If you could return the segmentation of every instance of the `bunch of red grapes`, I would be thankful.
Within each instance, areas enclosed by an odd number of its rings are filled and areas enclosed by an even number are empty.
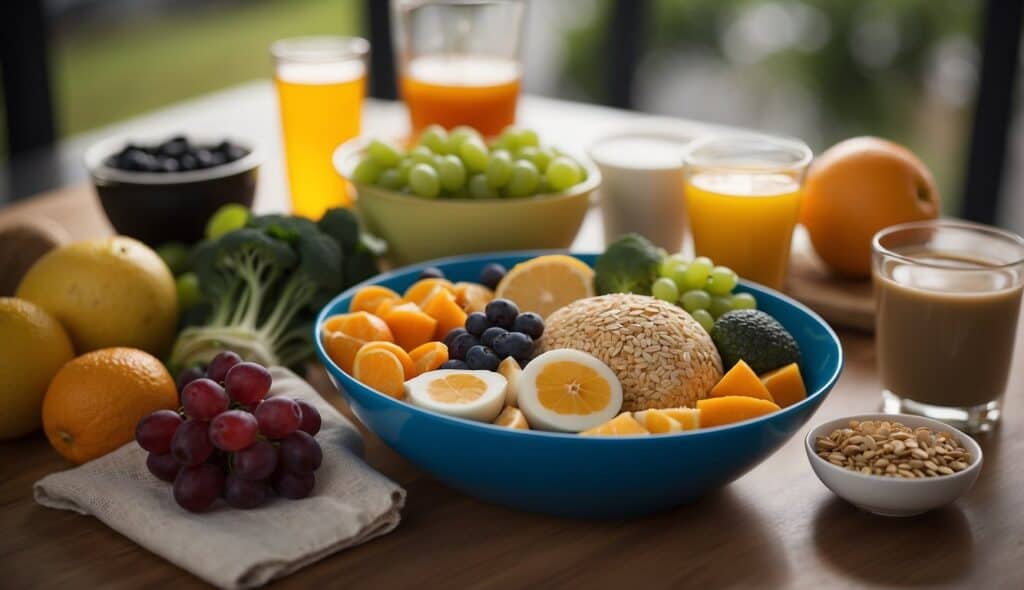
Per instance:
[[[322,450],[314,437],[321,427],[321,416],[315,408],[304,401],[280,396],[264,399],[271,388],[272,378],[268,370],[257,363],[245,362],[234,352],[225,351],[215,357],[204,373],[198,370],[183,374],[179,381],[181,407],[179,411],[159,410],[142,419],[136,428],[136,440],[148,453],[147,468],[158,479],[173,483],[173,496],[181,507],[194,512],[205,511],[221,496],[231,506],[244,509],[255,508],[267,500],[272,490],[282,497],[299,500],[311,494],[315,484],[315,472],[322,462]]]

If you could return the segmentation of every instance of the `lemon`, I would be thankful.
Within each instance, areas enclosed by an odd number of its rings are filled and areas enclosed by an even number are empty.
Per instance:
[[[545,318],[556,310],[577,300],[594,296],[593,280],[594,276],[593,270],[583,262],[573,257],[565,255],[543,255],[518,264],[509,271],[499,284],[495,292],[495,297],[513,300],[521,311],[537,313]]]
[[[53,250],[38,261],[23,278],[18,288],[17,296],[32,301],[54,316],[66,329],[78,354],[108,347],[121,346],[137,348],[158,356],[169,348],[175,333],[178,316],[177,296],[173,276],[161,258],[147,246],[131,238],[117,237],[79,242]]]
[[[60,324],[40,307],[28,301],[14,298],[0,298],[0,440],[6,440],[27,434],[41,427],[41,408],[44,395],[51,380],[61,367],[74,357],[70,339]]]

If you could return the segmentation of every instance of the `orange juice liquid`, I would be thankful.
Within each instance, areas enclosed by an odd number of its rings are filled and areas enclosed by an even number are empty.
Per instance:
[[[331,160],[334,150],[342,143],[358,135],[360,131],[361,108],[365,92],[365,65],[358,61],[329,64],[311,64],[295,63],[279,65],[275,79],[280,107],[287,169],[293,213],[318,220],[328,208],[351,205],[346,181],[335,171]]]
[[[783,174],[763,174],[738,172],[702,172],[691,175],[686,184],[685,193],[696,255],[709,257],[717,264],[728,266],[737,272],[740,276],[777,289],[782,287],[788,262],[793,231],[797,220],[800,201],[800,186],[798,180]]]
[[[400,79],[402,97],[408,106],[414,135],[430,124],[438,124],[449,129],[458,125],[470,125],[486,136],[498,135],[505,127],[514,123],[521,78],[520,67],[516,61],[505,58],[452,54],[436,54],[416,57],[410,61]]]

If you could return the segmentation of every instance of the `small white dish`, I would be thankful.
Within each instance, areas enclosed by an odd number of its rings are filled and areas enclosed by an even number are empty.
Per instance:
[[[812,469],[825,486],[837,495],[864,510],[878,515],[896,517],[914,516],[951,503],[969,490],[978,478],[983,464],[983,452],[974,439],[959,430],[941,422],[927,418],[903,414],[883,414],[879,413],[850,416],[829,421],[819,425],[809,431],[804,442],[805,450]],[[836,466],[816,454],[814,446],[817,437],[826,436],[834,430],[846,427],[851,420],[885,420],[899,422],[911,428],[925,426],[936,432],[947,431],[955,435],[965,449],[970,453],[971,461],[967,469],[951,475],[913,479],[884,477],[859,473]]]

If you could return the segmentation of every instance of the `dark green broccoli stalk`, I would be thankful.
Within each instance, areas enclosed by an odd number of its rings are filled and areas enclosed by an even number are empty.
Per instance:
[[[662,252],[647,239],[637,234],[627,234],[620,237],[608,247],[595,263],[595,274],[594,281],[595,289],[599,295],[611,293],[632,293],[650,295],[652,284],[658,277],[658,268],[662,258]]]

